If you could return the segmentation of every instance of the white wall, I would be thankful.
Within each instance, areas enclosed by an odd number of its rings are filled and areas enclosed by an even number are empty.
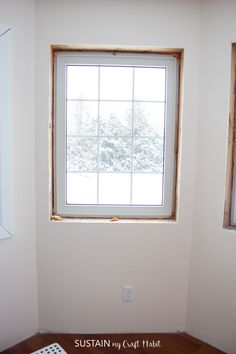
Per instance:
[[[231,42],[236,42],[236,23],[235,19],[236,1],[215,1],[211,0],[202,5],[201,28],[200,90],[200,105],[198,135],[196,181],[195,220],[193,230],[192,259],[191,263],[190,286],[188,309],[187,331],[196,336],[232,354],[236,354],[236,240],[236,231],[223,230],[223,218],[227,139],[229,114],[230,77],[231,65]]]
[[[35,259],[35,197],[37,210],[37,237],[39,296],[39,327],[53,331],[94,332],[169,331],[184,330],[232,354],[236,353],[235,329],[236,325],[236,282],[235,231],[222,230],[228,120],[231,42],[236,40],[235,1],[207,1],[202,3],[181,1],[130,0],[125,1],[105,0],[37,0],[36,16],[36,197],[34,191],[35,172],[34,147],[34,117],[35,9],[33,0],[0,0],[0,23],[13,26],[13,107],[15,216],[15,238],[0,241],[0,350],[34,333],[38,327],[37,298],[37,277]],[[50,43],[142,45],[185,48],[183,125],[181,143],[180,209],[177,222],[137,223],[53,223],[49,221],[48,180],[48,118]],[[133,303],[123,303],[121,293],[122,285],[135,285],[135,298]],[[189,274],[191,238],[193,234],[191,269]],[[188,305],[186,313],[187,293]]]
[[[34,50],[35,32],[35,12],[34,0],[0,0],[0,23],[12,27],[13,51],[13,82],[12,103],[13,135],[14,144],[13,148],[14,160],[14,212],[15,216],[14,221],[15,236],[11,239],[0,240],[0,350],[10,346],[31,335],[38,329],[37,279],[36,268],[36,250],[35,213],[35,186],[34,129],[34,68],[35,54]]]
[[[13,344],[34,333],[38,327],[54,331],[93,332],[169,331],[184,330],[232,354],[236,353],[235,329],[236,325],[236,281],[235,232],[222,229],[228,121],[231,42],[236,41],[235,1],[207,1],[203,3],[180,1],[129,0],[125,1],[93,0],[43,0],[37,1],[36,14],[36,127],[34,120],[35,9],[33,0],[0,0],[0,23],[10,25],[13,29],[13,127],[14,143],[15,238],[0,241],[0,350]],[[137,223],[53,223],[49,221],[48,180],[48,118],[50,43],[142,45],[185,48],[184,77],[184,101],[181,151],[180,204],[178,222]],[[135,285],[135,298],[133,303],[123,303],[121,293],[122,285]],[[37,210],[37,237],[39,296],[39,321],[38,325],[37,280],[35,246],[35,198]],[[34,192],[35,170],[34,149],[35,143],[34,128],[36,128],[36,196]],[[191,268],[189,273],[191,238],[193,234]],[[186,313],[187,293],[188,305]]]
[[[40,327],[54,331],[93,332],[141,332],[185,330],[188,270],[192,227],[195,148],[195,135],[198,112],[198,44],[200,5],[196,3],[159,1],[128,0],[124,1],[106,0],[92,0],[86,1],[41,0],[37,2],[36,21],[36,55],[37,59],[36,72],[37,92],[36,96],[37,218],[37,236],[39,291],[39,309]],[[50,45],[59,43],[72,44],[103,44],[136,45],[164,47],[179,47],[185,49],[184,84],[184,100],[181,161],[180,207],[178,222],[138,223],[98,223],[74,222],[54,223],[49,221],[48,178],[48,117]],[[133,285],[135,289],[135,299],[133,303],[122,303],[122,285]]]

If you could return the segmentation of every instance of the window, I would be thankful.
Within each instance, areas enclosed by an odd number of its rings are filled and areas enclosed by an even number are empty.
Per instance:
[[[175,204],[176,159],[178,108],[179,62],[178,55],[106,50],[88,51],[64,51],[54,50],[54,135],[53,205],[54,213],[62,216],[83,217],[110,217],[114,216],[130,218],[164,218],[173,217]]]
[[[12,171],[12,142],[11,109],[11,71],[12,73],[11,64],[11,29],[5,26],[0,26],[0,239],[9,237],[13,235],[13,207],[12,178],[13,174]]]

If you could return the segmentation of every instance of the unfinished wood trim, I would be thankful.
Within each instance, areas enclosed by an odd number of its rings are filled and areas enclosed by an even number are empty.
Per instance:
[[[51,219],[55,212],[55,163],[54,154],[55,146],[54,148],[55,142],[55,103],[54,105],[55,97],[55,89],[54,80],[55,72],[54,67],[55,69],[54,60],[54,52],[52,47],[51,46],[50,68],[50,99],[49,104],[50,108],[49,127],[49,218]]]
[[[171,55],[175,57],[179,60],[179,70],[178,93],[178,105],[176,121],[175,140],[175,170],[174,177],[173,200],[173,206],[172,213],[169,217],[164,216],[150,217],[143,218],[137,217],[120,217],[119,220],[127,220],[127,219],[135,221],[153,221],[157,220],[172,221],[177,221],[179,201],[180,171],[180,147],[182,107],[183,74],[183,66],[184,50],[181,48],[165,48],[151,47],[129,46],[99,45],[74,45],[56,44],[51,46],[51,68],[50,91],[51,92],[50,99],[50,115],[49,132],[50,136],[49,139],[50,143],[49,154],[49,170],[50,176],[49,180],[50,204],[50,219],[56,221],[55,215],[57,214],[55,207],[56,204],[55,199],[56,198],[55,181],[56,176],[55,171],[55,106],[54,102],[55,88],[55,57],[58,52],[100,52],[108,53],[115,52],[113,53],[148,54],[152,54]],[[87,219],[87,220],[92,219],[110,220],[110,218],[104,217],[94,217],[68,216],[60,215],[60,221],[66,220]]]
[[[229,115],[228,138],[227,156],[226,175],[226,185],[225,196],[224,213],[224,217],[223,226],[227,228],[232,227],[236,227],[232,225],[231,218],[232,200],[233,184],[234,174],[233,176],[235,156],[236,138],[236,43],[232,43],[231,68],[231,72],[230,95],[230,110]]]
[[[133,53],[146,54],[144,53],[151,54],[170,54],[179,58],[180,58],[181,54],[183,50],[182,48],[165,48],[151,47],[129,46],[125,46],[103,45],[69,45],[59,44],[57,45],[53,45],[52,44],[51,49],[53,53],[58,52],[97,52],[101,53],[102,52],[106,52],[111,53],[109,52],[124,53]]]
[[[180,145],[182,129],[182,121],[183,93],[183,78],[184,56],[184,50],[181,50],[179,60],[179,70],[178,93],[178,105],[176,122],[176,126],[175,130],[176,134],[175,141],[175,158],[176,164],[175,168],[174,195],[173,212],[172,219],[177,221],[178,215],[179,206],[180,190],[180,149],[181,145]]]

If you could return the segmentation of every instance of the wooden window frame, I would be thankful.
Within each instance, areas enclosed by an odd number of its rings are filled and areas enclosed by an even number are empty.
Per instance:
[[[229,115],[228,138],[227,156],[226,175],[226,189],[225,193],[224,214],[223,226],[226,228],[236,228],[236,162],[236,112],[236,43],[232,43],[231,60],[231,71],[230,94],[230,110]]]
[[[12,32],[11,28],[4,26],[0,26],[0,239],[12,237],[14,233],[13,200],[13,151],[12,116]]]
[[[172,210],[171,214],[167,216],[145,217],[142,219],[149,220],[156,220],[161,219],[177,220],[177,214],[179,183],[179,149],[180,132],[181,100],[182,81],[183,59],[183,49],[167,49],[140,47],[133,47],[96,46],[85,46],[53,45],[51,47],[51,111],[49,128],[50,127],[50,174],[50,215],[52,220],[77,219],[90,219],[90,216],[72,215],[65,215],[57,213],[56,204],[56,183],[55,185],[56,170],[55,133],[56,120],[55,113],[55,58],[58,52],[72,52],[109,53],[156,54],[169,55],[175,56],[179,60],[178,85],[178,95],[177,99],[178,105],[175,127],[175,157],[174,178]],[[92,216],[91,219],[110,219],[110,217],[102,216]],[[123,216],[120,218],[129,219],[133,219],[137,220],[135,216]],[[140,220],[143,217],[136,217]]]

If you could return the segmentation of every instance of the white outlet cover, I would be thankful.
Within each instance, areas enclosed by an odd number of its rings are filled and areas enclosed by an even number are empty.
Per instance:
[[[132,286],[124,286],[123,289],[123,301],[126,302],[132,302],[134,299],[134,287]]]
[[[58,343],[54,343],[50,345],[49,345],[38,350],[30,354],[59,354],[57,353],[62,354],[67,354],[66,350],[65,352],[64,350]]]

